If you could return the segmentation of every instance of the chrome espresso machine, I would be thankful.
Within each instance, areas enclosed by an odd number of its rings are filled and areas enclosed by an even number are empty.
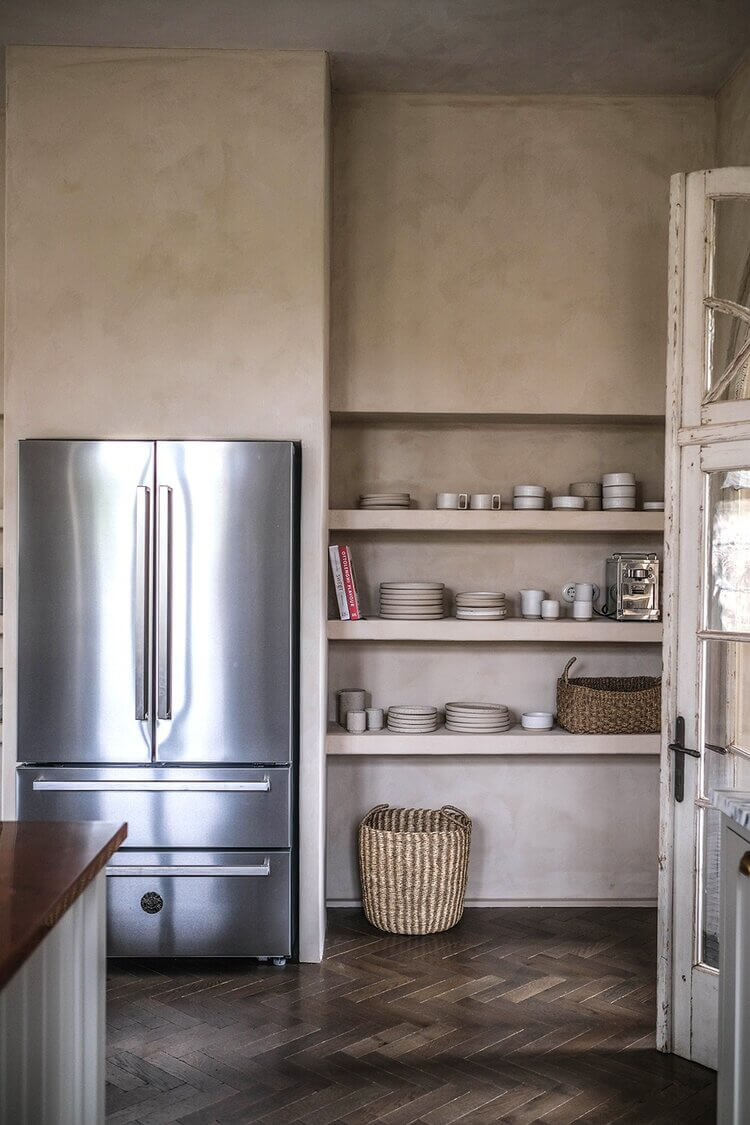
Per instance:
[[[606,560],[606,601],[602,611],[606,616],[623,621],[659,621],[661,616],[660,601],[660,562],[657,554],[615,553]]]

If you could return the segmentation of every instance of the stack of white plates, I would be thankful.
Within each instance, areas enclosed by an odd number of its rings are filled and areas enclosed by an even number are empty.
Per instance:
[[[433,582],[386,582],[380,584],[380,617],[388,619],[427,620],[442,618],[444,614],[444,584]]]
[[[507,731],[514,723],[508,708],[502,704],[496,704],[465,702],[451,702],[445,704],[446,720],[446,730],[468,734],[480,734],[497,733]]]
[[[570,484],[569,489],[569,495],[583,498],[585,510],[589,511],[594,510],[601,510],[602,506],[602,484],[599,482],[575,482]]]
[[[411,498],[409,493],[392,493],[390,494],[362,494],[359,499],[359,507],[362,509],[409,509],[411,502]]]
[[[437,708],[430,706],[415,706],[400,705],[389,707],[387,715],[387,726],[389,730],[395,731],[406,734],[430,733],[438,729],[440,718]]]
[[[517,510],[540,510],[544,508],[545,498],[545,491],[544,486],[523,484],[514,486],[513,508]]]
[[[507,612],[505,594],[501,592],[478,591],[457,593],[455,597],[456,611],[456,618],[466,620],[494,620],[506,618]]]
[[[613,473],[602,476],[602,504],[604,510],[635,510],[636,485],[635,476],[631,473]]]

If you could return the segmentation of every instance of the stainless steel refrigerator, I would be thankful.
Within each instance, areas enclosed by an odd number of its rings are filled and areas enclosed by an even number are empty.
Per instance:
[[[296,899],[295,809],[298,730],[298,601],[299,445],[291,442],[29,440],[20,442],[18,685],[18,809],[23,819],[128,821],[128,839],[108,867],[108,951],[115,956],[254,956],[282,960],[294,954]]]

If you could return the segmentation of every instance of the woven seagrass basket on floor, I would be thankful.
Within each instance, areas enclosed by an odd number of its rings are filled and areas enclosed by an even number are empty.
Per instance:
[[[360,824],[358,834],[359,864],[363,906],[367,919],[376,927],[387,932],[401,934],[429,934],[451,929],[462,917],[469,858],[472,821],[463,811],[448,805],[438,810],[394,808],[380,804],[369,811]]]
[[[575,657],[569,660],[557,685],[557,723],[564,729],[575,734],[634,734],[659,732],[661,723],[661,680],[654,677],[569,677],[569,671],[575,661]]]

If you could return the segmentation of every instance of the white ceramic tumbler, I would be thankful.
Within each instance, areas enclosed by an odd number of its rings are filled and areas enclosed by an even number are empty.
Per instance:
[[[384,723],[384,712],[382,708],[366,708],[367,729],[371,731],[378,731],[383,729]]]
[[[350,710],[355,711],[360,710],[364,712],[366,704],[366,691],[363,689],[343,689],[337,692],[337,716],[339,725],[343,727],[347,727],[347,714]]]
[[[594,591],[594,586],[590,583],[575,583],[575,601],[593,601]]]
[[[367,728],[367,714],[365,710],[351,710],[347,712],[346,721],[346,728],[349,733],[364,733]]]
[[[573,603],[573,617],[577,620],[591,620],[593,615],[593,606],[591,600],[575,600]]]
[[[558,600],[550,599],[546,599],[541,602],[541,617],[544,619],[558,619],[560,612],[560,604]]]
[[[546,596],[545,591],[537,589],[526,589],[520,591],[521,597],[521,606],[522,616],[526,618],[540,618],[542,602]]]

